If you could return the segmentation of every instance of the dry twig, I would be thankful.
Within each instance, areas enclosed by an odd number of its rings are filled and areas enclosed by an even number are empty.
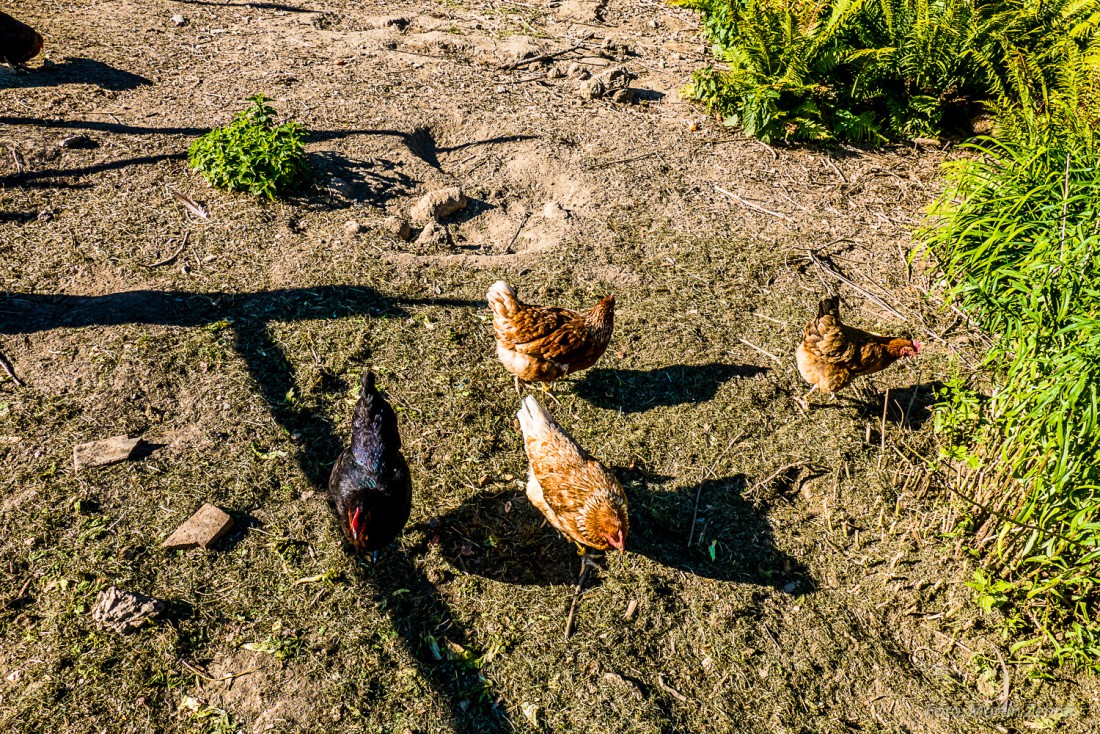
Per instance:
[[[149,268],[154,268],[170,264],[176,260],[176,259],[187,246],[189,238],[189,232],[185,232],[182,242],[178,249],[166,258],[151,264],[139,263],[143,266]]]
[[[781,213],[773,211],[746,200],[734,193],[720,187],[715,186],[716,191],[726,196],[732,200],[746,207],[788,222],[792,221],[789,217]]]
[[[520,60],[502,68],[502,70],[509,71],[517,69],[526,66],[530,64],[553,60],[553,59],[566,54],[583,48],[586,44],[582,42],[565,49]]]

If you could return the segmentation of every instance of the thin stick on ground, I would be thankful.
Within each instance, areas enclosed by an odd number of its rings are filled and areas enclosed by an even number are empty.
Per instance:
[[[781,213],[773,211],[746,200],[734,193],[720,187],[715,186],[716,191],[726,196],[736,202],[746,207],[788,222],[792,221],[789,217]]]
[[[17,376],[11,364],[7,358],[3,353],[0,353],[0,366],[16,385],[21,387],[25,385],[24,381]]]
[[[188,244],[189,236],[189,232],[185,232],[182,242],[177,250],[167,257],[159,261],[150,264],[140,263],[142,266],[149,268],[155,268],[170,264],[175,261],[177,257],[181,254]]]
[[[794,462],[783,466],[776,470],[766,478],[757,482],[742,493],[742,498],[747,496],[760,487],[772,481],[782,473],[790,469],[803,466],[804,462]]]
[[[890,390],[887,388],[884,395],[884,402],[880,428],[880,453],[878,459],[876,468],[881,470],[881,464],[885,449],[886,431],[885,426],[888,409],[889,395]]]
[[[782,362],[779,357],[750,342],[749,341],[739,337],[738,341],[747,346],[753,349],[759,353],[768,357],[775,361],[777,364],[782,365]]]
[[[538,63],[548,61],[571,52],[576,51],[584,47],[587,43],[580,43],[570,47],[554,52],[544,54],[520,60],[504,67],[503,70],[508,71],[514,70],[534,63]]]
[[[847,285],[878,305],[907,323],[911,321],[909,318],[877,296],[863,288],[839,273],[821,261],[812,251],[808,251],[809,258],[821,269]]]
[[[583,556],[581,564],[581,569],[576,587],[575,588],[565,628],[564,638],[568,640],[572,634],[574,618],[576,610],[583,588],[589,568],[596,565],[588,558]]]
[[[657,681],[660,688],[667,693],[672,696],[681,703],[686,703],[688,699],[685,695],[680,692],[666,683],[663,677],[663,674],[658,674]]]

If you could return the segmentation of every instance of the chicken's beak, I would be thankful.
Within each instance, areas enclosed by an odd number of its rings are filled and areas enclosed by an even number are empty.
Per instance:
[[[623,531],[620,529],[615,537],[608,536],[608,541],[611,546],[620,552],[624,552],[625,546],[625,540],[623,536]]]

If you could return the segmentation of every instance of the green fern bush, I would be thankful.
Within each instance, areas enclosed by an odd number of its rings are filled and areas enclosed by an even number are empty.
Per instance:
[[[235,191],[243,191],[273,199],[277,195],[301,188],[309,179],[310,171],[302,141],[304,131],[298,123],[290,121],[275,126],[275,110],[267,104],[270,100],[261,94],[249,98],[252,107],[237,114],[228,125],[213,130],[195,141],[189,149],[189,163],[213,185]]]
[[[1098,0],[1056,0],[1047,4],[1034,0],[671,0],[674,4],[701,12],[704,36],[712,42],[717,64],[695,72],[690,93],[709,109],[722,115],[726,123],[762,140],[838,140],[872,145],[895,139],[937,135],[957,129],[965,130],[982,103],[1009,95],[1024,74],[1030,83],[1055,77],[1069,45],[1081,50],[1088,43]]]

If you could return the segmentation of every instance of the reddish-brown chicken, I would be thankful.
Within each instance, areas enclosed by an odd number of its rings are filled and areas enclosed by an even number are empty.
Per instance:
[[[520,382],[551,382],[594,365],[606,350],[613,330],[615,300],[613,295],[605,297],[585,314],[562,308],[528,305],[519,300],[514,289],[503,281],[497,281],[490,289],[487,296],[492,313],[498,356],[507,370],[514,375],[516,390],[520,391]]]
[[[854,377],[871,374],[885,369],[900,358],[916,355],[923,345],[918,341],[881,336],[844,325],[840,320],[838,296],[824,299],[819,303],[817,316],[805,328],[803,342],[799,345],[796,355],[799,371],[803,378],[812,385],[811,390],[799,402],[808,409],[808,398],[817,389],[834,394],[848,385]]]
[[[0,11],[0,58],[13,68],[17,68],[37,55],[43,47],[43,39],[33,28]]]
[[[526,493],[531,502],[541,511],[555,528],[579,545],[601,550],[612,548],[623,551],[628,532],[627,501],[625,494],[615,475],[587,453],[532,396],[527,396],[518,414],[530,467]]]

